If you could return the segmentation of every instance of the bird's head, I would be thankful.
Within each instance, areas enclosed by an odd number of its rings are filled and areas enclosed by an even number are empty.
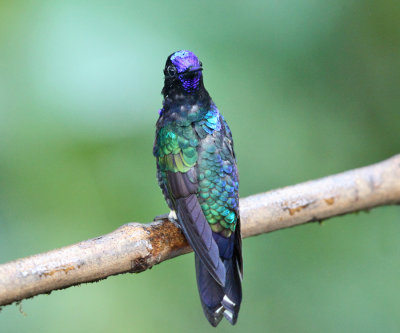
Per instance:
[[[183,50],[172,53],[168,58],[164,69],[165,81],[163,91],[164,96],[172,90],[184,93],[190,93],[194,92],[203,86],[202,79],[202,64],[194,53],[186,50]]]

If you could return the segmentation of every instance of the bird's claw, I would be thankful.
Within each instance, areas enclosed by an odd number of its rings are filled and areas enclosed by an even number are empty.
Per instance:
[[[164,215],[159,215],[155,217],[154,217],[153,221],[158,221],[166,219],[168,219],[169,215],[170,214],[162,214]]]

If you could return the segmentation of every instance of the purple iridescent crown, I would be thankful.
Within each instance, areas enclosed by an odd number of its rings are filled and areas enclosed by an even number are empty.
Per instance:
[[[190,51],[185,50],[181,50],[176,52],[171,55],[171,61],[177,69],[178,73],[181,73],[191,68],[197,68],[201,67],[200,61],[194,53]]]

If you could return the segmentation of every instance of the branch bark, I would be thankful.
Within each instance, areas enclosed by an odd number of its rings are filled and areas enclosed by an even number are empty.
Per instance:
[[[109,276],[130,272],[139,273],[165,260],[190,252],[190,248],[179,228],[167,219],[146,224],[129,223],[108,234],[65,247],[0,265],[0,305],[6,305],[26,298],[79,284],[105,279]],[[388,160],[369,166],[284,188],[250,196],[240,200],[243,239],[249,237],[314,221],[321,221],[328,218],[362,210],[368,210],[378,206],[400,204],[400,155],[396,155]]]

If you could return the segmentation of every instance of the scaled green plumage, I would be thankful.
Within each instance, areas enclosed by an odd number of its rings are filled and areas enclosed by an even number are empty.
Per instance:
[[[196,108],[196,112],[186,113],[191,115],[191,119],[195,121],[195,126],[188,125],[187,122],[170,122],[160,129],[157,136],[157,150],[156,154],[163,179],[166,183],[166,171],[186,173],[197,164],[198,170],[197,180],[199,184],[199,190],[197,196],[204,214],[213,231],[222,234],[227,238],[235,230],[237,219],[235,210],[236,206],[236,201],[234,197],[234,190],[237,191],[238,181],[231,176],[232,168],[229,158],[230,153],[220,140],[213,140],[212,133],[215,129],[221,127],[219,113]],[[205,141],[199,154],[197,150],[199,143],[198,139],[199,135]]]

